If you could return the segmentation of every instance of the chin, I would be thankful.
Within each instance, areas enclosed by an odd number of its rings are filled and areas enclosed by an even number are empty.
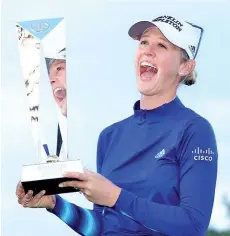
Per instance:
[[[67,110],[65,108],[61,108],[61,112],[63,116],[67,116]]]
[[[156,93],[154,88],[145,87],[141,86],[138,86],[137,88],[141,95],[146,96],[152,96],[156,94],[154,93]]]
[[[61,112],[63,116],[67,116],[67,112],[62,110],[61,111]]]

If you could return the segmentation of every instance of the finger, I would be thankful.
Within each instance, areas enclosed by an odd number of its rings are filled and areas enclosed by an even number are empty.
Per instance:
[[[88,169],[84,168],[84,172],[87,174],[94,174],[94,172]]]
[[[39,202],[44,195],[45,194],[45,190],[41,191],[33,197],[31,201],[29,202],[29,206],[32,207],[38,207]]]
[[[90,195],[91,197],[91,191],[87,189],[86,188],[83,192],[84,195],[89,197]]]
[[[25,192],[23,187],[21,181],[19,181],[16,188],[16,196],[21,199],[22,198],[25,196]]]
[[[86,184],[85,182],[79,181],[67,181],[62,183],[61,184],[60,182],[59,187],[72,187],[77,188],[81,189],[80,188],[84,189]]]
[[[93,203],[94,203],[93,199],[89,196],[85,194],[84,193],[85,198],[89,201]]]
[[[30,198],[31,200],[32,196],[30,196],[34,194],[32,193],[31,195],[31,191],[33,191],[31,190],[29,191],[27,191],[29,192],[22,197],[18,197],[18,203],[22,204],[22,205],[28,202]]]
[[[66,172],[65,171],[64,176],[70,178],[75,178],[83,181],[87,181],[88,180],[88,176],[84,173],[76,172]]]
[[[29,190],[27,194],[23,197],[22,202],[23,205],[26,205],[32,200],[33,196],[33,191],[31,190]]]
[[[44,190],[42,191],[41,191],[37,194],[34,196],[32,201],[35,203],[41,199],[45,194],[46,191]]]

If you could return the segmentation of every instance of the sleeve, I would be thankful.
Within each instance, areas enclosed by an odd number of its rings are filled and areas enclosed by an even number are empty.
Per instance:
[[[71,228],[76,232],[81,235],[88,236],[100,236],[102,233],[103,224],[102,219],[103,206],[95,204],[93,206],[93,210],[82,208],[78,206],[67,201],[60,196],[56,194],[56,202],[55,207],[51,210],[46,210],[55,215],[64,222]],[[97,170],[100,174],[101,170],[102,161],[105,145],[103,141],[103,133],[102,131],[98,139],[97,150]]]
[[[56,195],[56,202],[55,207],[51,210],[47,210],[51,213],[55,215],[59,218],[71,228],[76,232],[81,235],[88,236],[100,236],[102,231],[101,217],[101,213],[100,210],[95,209],[91,210],[83,208],[80,207],[74,204],[69,202],[62,198],[58,195]]]
[[[156,203],[145,198],[137,196],[132,193],[122,189],[121,193],[114,207],[123,213],[151,230],[167,235],[188,236],[203,236],[207,229],[210,221],[214,199],[217,174],[217,158],[218,160],[217,147],[214,133],[210,124],[204,118],[199,118],[186,129],[176,151],[177,151],[178,163],[180,167],[180,174],[179,178],[180,182],[180,190],[179,192],[180,204],[176,206],[167,205]]]
[[[101,170],[103,162],[103,158],[105,154],[107,145],[106,144],[106,134],[105,134],[107,129],[103,130],[100,134],[98,139],[97,150],[97,158],[96,162],[98,163],[96,163],[97,169],[97,173],[101,174]],[[94,203],[93,205],[94,209],[101,212],[102,214],[104,206],[99,205]]]

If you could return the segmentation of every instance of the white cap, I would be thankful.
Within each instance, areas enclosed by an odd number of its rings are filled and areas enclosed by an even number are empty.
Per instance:
[[[47,68],[49,69],[51,65],[54,61],[59,59],[66,60],[66,48],[63,48],[63,49],[59,51],[56,55],[52,56],[49,56],[45,57]]]
[[[147,29],[151,27],[156,26],[169,41],[173,44],[185,50],[187,53],[190,59],[195,59],[199,48],[203,32],[203,29],[200,27],[185,21],[177,19],[171,16],[164,15],[157,18],[151,21],[141,21],[136,23],[130,28],[128,33],[130,37],[134,39],[139,40],[141,36]]]

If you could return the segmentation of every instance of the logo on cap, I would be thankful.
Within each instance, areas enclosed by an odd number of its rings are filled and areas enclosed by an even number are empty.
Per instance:
[[[152,21],[153,22],[158,22],[158,21],[166,23],[171,25],[177,30],[180,32],[182,30],[183,24],[179,21],[174,18],[175,17],[167,16],[161,16],[157,18]]]
[[[188,46],[190,50],[194,57],[195,55],[196,47],[192,45],[190,45]]]

